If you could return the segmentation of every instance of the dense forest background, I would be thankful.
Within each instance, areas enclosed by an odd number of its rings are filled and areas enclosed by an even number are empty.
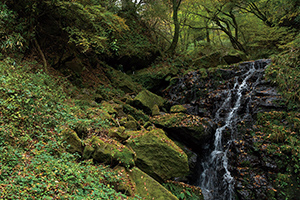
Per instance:
[[[300,75],[299,63],[300,47],[300,0],[57,0],[1,0],[0,5],[0,46],[1,50],[0,89],[0,198],[4,198],[51,199],[55,198],[70,199],[140,199],[139,195],[146,198],[149,194],[143,195],[133,175],[128,179],[109,167],[117,165],[108,162],[100,165],[82,157],[84,148],[92,144],[92,136],[98,136],[107,143],[115,143],[106,138],[112,127],[120,127],[121,119],[117,104],[121,105],[126,115],[126,130],[146,130],[150,125],[149,118],[155,111],[150,112],[137,110],[130,104],[131,98],[146,89],[159,95],[163,95],[163,90],[177,77],[192,70],[205,71],[210,68],[234,64],[243,61],[264,58],[271,58],[274,64],[268,69],[267,78],[280,89],[291,114],[283,114],[278,117],[293,116],[291,130],[286,123],[283,127],[290,135],[289,140],[273,139],[277,149],[286,140],[287,157],[280,157],[281,161],[289,157],[292,166],[286,172],[280,171],[274,180],[277,184],[270,194],[270,199],[296,198],[296,193],[300,180],[292,178],[299,176],[299,113],[300,89],[299,85]],[[183,183],[166,182],[169,178],[153,177],[171,191],[179,199],[189,199],[193,195],[201,194],[197,188]],[[119,160],[125,171],[136,165],[128,159],[129,153],[123,162]],[[64,143],[71,140],[76,144],[70,152]],[[126,146],[122,139],[119,146],[123,150]],[[75,131],[76,137],[71,136],[70,130]],[[166,139],[171,146],[177,146],[173,142]],[[124,187],[119,186],[121,182],[126,183]],[[81,141],[83,145],[76,143],[77,139]],[[133,129],[129,124],[134,124]]]

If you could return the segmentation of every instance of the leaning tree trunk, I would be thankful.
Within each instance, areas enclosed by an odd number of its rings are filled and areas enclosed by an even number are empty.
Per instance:
[[[181,0],[170,0],[172,1],[173,9],[173,20],[175,28],[172,42],[168,50],[167,51],[170,55],[174,55],[176,47],[177,47],[178,42],[179,38],[180,26],[178,18],[178,10],[181,3]]]

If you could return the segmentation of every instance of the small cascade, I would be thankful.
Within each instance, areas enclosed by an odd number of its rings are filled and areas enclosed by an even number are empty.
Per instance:
[[[204,195],[205,200],[229,200],[234,199],[234,179],[228,168],[228,160],[227,156],[230,146],[234,140],[236,132],[236,126],[238,122],[249,115],[250,99],[247,104],[242,106],[246,108],[244,113],[237,113],[240,109],[243,99],[250,98],[251,100],[251,94],[254,90],[256,85],[262,76],[264,66],[256,65],[260,62],[251,62],[248,70],[244,73],[234,78],[235,81],[232,89],[226,89],[227,96],[215,114],[214,121],[218,124],[222,124],[215,130],[215,135],[213,149],[211,152],[201,163],[202,171],[198,184],[201,188]],[[222,137],[224,133],[230,133],[230,136],[226,139]],[[255,80],[248,81],[255,75]]]
[[[196,172],[198,179],[194,180],[192,176],[190,183],[201,187],[205,200],[228,200],[235,199],[237,195],[235,186],[237,182],[234,177],[235,166],[230,165],[235,162],[228,159],[232,156],[232,150],[235,146],[236,141],[238,137],[238,124],[243,123],[251,124],[255,121],[252,115],[264,106],[267,110],[271,105],[266,102],[271,98],[277,98],[273,94],[268,97],[259,97],[260,92],[255,90],[265,88],[263,77],[265,68],[271,61],[263,58],[262,60],[244,62],[226,69],[207,70],[205,75],[201,70],[190,72],[184,76],[179,78],[176,83],[165,91],[165,96],[172,105],[182,104],[187,109],[187,113],[191,115],[197,115],[204,118],[210,119],[211,130],[214,130],[206,140],[196,141],[201,145],[195,146],[195,142],[191,140],[184,143],[199,155],[197,162]]]

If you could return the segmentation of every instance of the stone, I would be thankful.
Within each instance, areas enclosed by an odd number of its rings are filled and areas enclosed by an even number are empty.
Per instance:
[[[131,179],[135,184],[135,193],[144,199],[167,200],[177,200],[179,199],[175,196],[158,182],[151,177],[147,174],[135,166],[131,171],[130,169],[129,175]]]
[[[152,116],[159,115],[160,115],[160,110],[158,106],[159,105],[154,105],[152,109]]]
[[[151,117],[151,122],[156,126],[164,130],[174,138],[187,146],[192,148],[196,150],[213,137],[212,129],[214,125],[207,118],[203,118],[195,115],[190,115],[183,113],[169,113],[171,114],[166,114],[158,116]]]
[[[133,149],[136,153],[137,157],[136,165],[145,172],[154,178],[158,180],[167,180],[174,177],[178,177],[187,175],[189,171],[187,154],[180,148],[170,139],[166,136],[165,132],[161,129],[153,129],[155,130],[148,131],[144,130],[140,131],[131,132],[131,137],[127,141],[126,145]]]
[[[123,142],[129,138],[129,136],[125,131],[126,128],[123,126],[119,126],[121,127],[114,127],[110,129],[109,128],[108,136],[114,139],[115,139],[120,142]]]
[[[145,113],[151,115],[154,107],[156,105],[159,107],[163,107],[166,101],[165,99],[147,90],[143,90],[142,92],[138,93],[138,94],[134,99],[132,103],[133,105],[134,106],[141,109],[145,111]]]
[[[118,164],[127,168],[131,168],[131,167],[135,166],[135,161],[136,157],[135,152],[134,152],[126,146],[125,146],[117,141],[109,138],[97,137],[93,137],[91,142],[92,146],[95,150],[92,156],[93,157],[94,161],[107,164],[116,165]]]
[[[171,107],[170,112],[173,113],[186,113],[187,112],[187,108],[186,108],[182,105],[175,105]]]
[[[80,139],[75,131],[69,128],[67,128],[62,131],[63,139],[65,141],[65,145],[64,145],[67,149],[68,152],[73,153],[77,152],[81,154],[83,151],[84,146],[83,145],[81,139]]]

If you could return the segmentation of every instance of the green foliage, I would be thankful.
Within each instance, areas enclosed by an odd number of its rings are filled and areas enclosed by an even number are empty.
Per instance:
[[[265,152],[273,161],[275,161],[278,168],[278,171],[270,173],[270,178],[273,180],[276,194],[278,198],[283,198],[292,199],[296,198],[299,193],[299,189],[300,179],[298,175],[300,171],[300,140],[299,136],[300,130],[300,112],[285,112],[271,111],[273,112],[259,113],[257,117],[258,118],[257,125],[257,131],[253,134],[255,142],[254,146],[261,151]]]
[[[194,186],[190,186],[186,184],[179,182],[169,181],[163,184],[163,186],[171,192],[180,200],[203,200],[203,198],[202,193],[200,188]]]
[[[21,19],[18,19],[18,17],[17,13],[9,9],[6,5],[1,2],[0,3],[0,47],[2,51],[7,52],[11,52],[19,50],[23,50],[26,46],[26,41],[24,37],[23,38],[25,22],[24,24]]]
[[[66,125],[83,132],[89,129],[104,129],[109,126],[109,122],[101,119],[101,117],[93,117],[92,113],[98,113],[92,105],[83,105],[82,102],[73,100],[68,97],[69,93],[75,88],[67,82],[61,82],[43,72],[37,64],[33,62],[25,62],[21,65],[17,64],[20,61],[9,58],[7,58],[0,62],[0,165],[1,169],[0,174],[0,199],[29,199],[33,198],[44,199],[62,198],[65,199],[119,199],[126,198],[124,194],[117,193],[112,184],[119,181],[119,177],[108,168],[100,165],[95,166],[89,161],[78,164],[79,155],[66,153],[63,142],[62,131]]]
[[[298,34],[298,38],[284,46],[289,50],[284,52],[277,56],[273,56],[273,64],[268,67],[266,71],[266,77],[272,81],[276,85],[279,87],[280,91],[287,101],[288,108],[293,109],[297,109],[298,107],[296,103],[300,103],[300,59],[299,38]]]
[[[112,51],[117,51],[118,49],[116,42],[116,40],[109,40],[110,35],[118,34],[122,31],[128,29],[126,25],[124,20],[116,15],[106,10],[99,5],[96,5],[92,3],[84,2],[86,1],[80,2],[59,1],[53,5],[57,7],[58,14],[65,19],[65,25],[63,29],[69,34],[69,42],[73,43],[81,48],[82,52],[93,50],[97,53],[109,53],[110,46]]]

